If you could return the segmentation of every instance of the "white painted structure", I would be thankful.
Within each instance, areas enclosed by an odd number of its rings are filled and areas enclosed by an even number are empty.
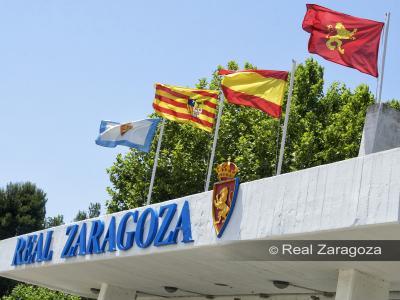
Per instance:
[[[66,240],[65,229],[67,225],[54,228],[53,246],[53,261],[15,267],[11,265],[17,238],[0,241],[0,275],[6,277],[91,298],[123,300],[139,298],[154,299],[163,297],[200,298],[210,295],[224,299],[261,299],[269,295],[272,300],[294,300],[317,299],[311,297],[315,292],[320,299],[332,299],[314,291],[335,292],[337,300],[388,300],[390,290],[392,299],[396,299],[396,291],[400,291],[400,262],[291,262],[232,260],[227,252],[246,243],[246,251],[254,251],[258,240],[291,239],[399,239],[400,233],[399,217],[400,203],[400,148],[291,173],[241,184],[235,209],[229,224],[221,238],[217,238],[213,228],[211,212],[211,192],[206,192],[171,201],[181,207],[186,199],[190,206],[193,243],[159,247],[151,246],[145,249],[134,247],[130,250],[64,259],[59,257]],[[287,289],[278,289],[272,284],[274,280],[288,281],[292,284]],[[175,293],[167,293],[165,286],[179,287]],[[99,217],[107,223],[112,215]],[[114,214],[118,220],[122,217],[122,212]],[[156,209],[163,204],[153,204]],[[101,290],[97,296],[95,289]]]

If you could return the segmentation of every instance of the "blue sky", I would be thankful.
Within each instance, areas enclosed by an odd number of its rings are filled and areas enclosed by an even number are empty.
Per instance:
[[[152,112],[153,86],[155,82],[189,86],[193,86],[199,78],[209,76],[218,64],[223,64],[233,59],[242,64],[248,60],[260,68],[290,70],[292,57],[300,62],[311,56],[307,51],[308,34],[300,28],[307,1],[293,0],[270,1],[240,0],[198,1],[99,1],[1,0],[0,5],[0,117],[1,123],[0,154],[0,186],[4,187],[9,182],[30,181],[35,183],[48,194],[47,215],[64,214],[66,221],[71,221],[79,209],[86,209],[90,202],[105,202],[108,196],[105,190],[110,183],[105,170],[112,165],[117,153],[126,153],[126,148],[101,148],[94,143],[101,120],[125,121],[142,119]],[[385,11],[392,11],[383,94],[383,99],[399,98],[397,70],[400,66],[400,1],[360,1],[320,1],[315,3],[356,16],[383,21]],[[326,84],[339,79],[352,88],[361,83],[368,83],[375,92],[376,79],[355,70],[336,65],[314,56],[325,68]]]

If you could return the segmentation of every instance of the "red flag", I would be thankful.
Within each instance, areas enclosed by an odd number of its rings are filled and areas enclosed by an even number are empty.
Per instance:
[[[381,32],[385,23],[355,17],[334,11],[324,7],[313,4],[307,4],[307,11],[302,24],[303,29],[311,34],[308,45],[309,52],[317,54],[330,61],[359,70],[359,71],[373,76],[378,77],[378,69],[377,64]]]

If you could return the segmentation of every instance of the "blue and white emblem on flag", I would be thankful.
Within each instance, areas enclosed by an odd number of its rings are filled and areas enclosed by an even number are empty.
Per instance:
[[[116,147],[117,145],[121,145],[137,149],[144,152],[149,152],[151,144],[157,128],[160,119],[147,119],[143,120],[121,124],[116,122],[101,120],[99,137],[95,141],[97,145],[108,147]]]

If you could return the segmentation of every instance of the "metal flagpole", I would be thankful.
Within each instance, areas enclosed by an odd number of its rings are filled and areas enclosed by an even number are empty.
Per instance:
[[[375,125],[375,130],[377,130],[380,120],[381,113],[382,107],[382,92],[384,73],[385,62],[387,45],[387,41],[389,28],[390,16],[390,12],[389,12],[385,14],[384,36],[383,41],[383,50],[381,59],[380,70],[377,80],[376,99],[376,103],[378,103],[378,110]],[[376,138],[375,140],[374,138],[373,145],[373,149],[375,146]]]
[[[277,127],[276,142],[275,159],[276,163],[278,161],[279,153],[279,149],[278,151],[279,145],[280,131],[282,127],[281,124],[281,119],[280,117],[278,121],[277,119],[278,124]],[[277,166],[275,169],[275,175],[278,175],[276,174],[277,170]]]
[[[380,79],[380,71],[376,79],[375,99],[375,102],[378,103],[378,95]],[[386,29],[386,25],[384,25],[384,30],[381,32],[380,37],[379,49],[381,49],[384,42],[385,31]],[[378,62],[377,62],[379,66],[381,65],[381,62],[382,58],[380,57],[378,57]],[[386,17],[385,18],[385,23],[386,21]],[[386,16],[386,14],[384,15]],[[380,66],[379,68],[380,70]]]
[[[209,189],[211,175],[214,159],[217,141],[218,139],[218,134],[220,125],[220,121],[222,113],[224,102],[224,98],[223,93],[220,89],[219,100],[219,107],[216,125],[214,135],[212,150],[210,159],[208,169],[207,177],[205,187],[205,191],[208,191]]]
[[[379,76],[380,81],[379,86],[377,97],[377,101],[380,105],[381,101],[382,89],[383,85],[384,71],[386,54],[387,46],[388,34],[389,30],[390,16],[390,12],[388,12],[387,14],[386,12],[386,17],[384,29],[385,30],[384,35],[384,45],[382,57],[381,68]]]
[[[158,163],[159,154],[161,146],[164,130],[166,120],[163,118],[160,129],[160,133],[159,135],[157,147],[154,161],[149,190],[147,198],[147,205],[149,205],[151,201],[152,192],[155,178],[156,171]]]
[[[286,110],[284,124],[282,138],[281,142],[279,160],[277,170],[277,175],[280,175],[281,173],[282,164],[283,160],[285,144],[286,140],[287,129],[290,111],[291,100],[293,91],[294,75],[296,68],[296,61],[292,59],[292,69],[291,73],[289,89],[287,102],[286,105]]]

